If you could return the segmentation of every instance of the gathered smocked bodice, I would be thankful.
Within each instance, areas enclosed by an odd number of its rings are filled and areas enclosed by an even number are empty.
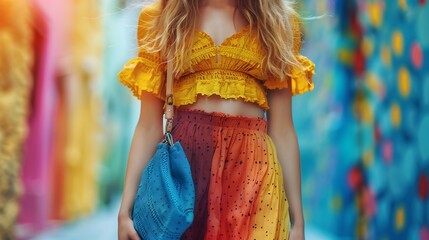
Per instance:
[[[291,68],[290,78],[282,81],[264,75],[263,62],[265,52],[254,32],[248,25],[224,40],[220,45],[216,44],[210,35],[200,30],[196,30],[190,57],[187,66],[184,71],[176,76],[173,83],[173,92],[176,107],[196,102],[198,95],[217,95],[226,99],[236,99],[240,98],[247,102],[252,102],[257,104],[265,110],[269,109],[267,98],[267,91],[271,89],[281,89],[289,87],[293,95],[311,91],[314,87],[312,80],[312,76],[314,72],[314,64],[307,58],[299,54],[300,40],[295,44],[298,60],[302,63],[303,69]],[[118,75],[120,82],[129,87],[137,98],[141,98],[141,91],[151,92],[161,99],[165,99],[165,76],[166,66],[165,61],[156,53],[152,53],[140,48],[138,57],[131,60],[127,63]],[[140,40],[146,33],[146,28],[160,7],[155,3],[143,9],[140,15],[138,36]]]

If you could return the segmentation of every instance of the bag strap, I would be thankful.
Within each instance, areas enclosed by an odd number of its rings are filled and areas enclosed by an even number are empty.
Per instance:
[[[171,133],[173,125],[174,109],[173,85],[173,59],[170,53],[168,56],[167,65],[167,69],[166,92],[165,105],[165,109],[164,116],[166,120],[165,131],[165,137],[167,142],[171,145],[173,145],[173,139]]]

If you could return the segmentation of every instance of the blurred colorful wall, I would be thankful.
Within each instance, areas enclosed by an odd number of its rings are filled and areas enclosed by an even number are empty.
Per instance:
[[[315,91],[294,98],[294,121],[299,137],[302,166],[304,211],[307,224],[330,234],[332,239],[429,239],[429,29],[429,4],[424,0],[303,0],[298,2],[301,14],[306,17],[303,53],[316,62]],[[139,103],[133,99],[128,90],[119,84],[116,75],[127,60],[136,54],[135,32],[139,10],[146,1],[114,0],[0,0],[0,131],[0,239],[27,239],[49,229],[83,219],[104,206],[117,202],[122,187],[130,141],[138,117]]]
[[[428,197],[429,157],[429,46],[429,7],[427,1],[409,0],[390,1],[374,0],[306,0],[301,7],[304,16],[317,18],[306,21],[306,53],[317,62],[316,91],[296,101],[297,109],[310,109],[303,113],[296,109],[295,120],[300,127],[299,132],[303,165],[303,188],[306,222],[316,225],[340,238],[357,239],[429,239],[429,201]]]

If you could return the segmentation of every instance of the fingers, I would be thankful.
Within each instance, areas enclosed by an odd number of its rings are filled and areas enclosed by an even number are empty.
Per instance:
[[[138,234],[134,227],[133,222],[131,219],[127,218],[123,218],[119,220],[118,225],[118,240],[141,240],[141,239]]]

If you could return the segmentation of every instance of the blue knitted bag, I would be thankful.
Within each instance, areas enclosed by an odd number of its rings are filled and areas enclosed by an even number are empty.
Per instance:
[[[132,216],[135,228],[142,239],[148,240],[163,239],[161,240],[179,239],[186,229],[191,225],[194,215],[194,205],[195,191],[189,163],[182,147],[179,142],[173,143],[166,140],[158,144],[157,151],[144,170],[134,203],[133,212]]]
[[[165,132],[165,139],[158,144],[156,152],[144,170],[142,176],[134,202],[132,217],[135,229],[143,240],[178,240],[181,236],[192,223],[194,216],[194,204],[195,194],[194,185],[189,162],[183,149],[179,142],[174,143],[171,132],[173,127],[174,106],[173,89],[173,58],[170,54],[167,63],[167,72],[165,108],[164,114],[166,119]]]

